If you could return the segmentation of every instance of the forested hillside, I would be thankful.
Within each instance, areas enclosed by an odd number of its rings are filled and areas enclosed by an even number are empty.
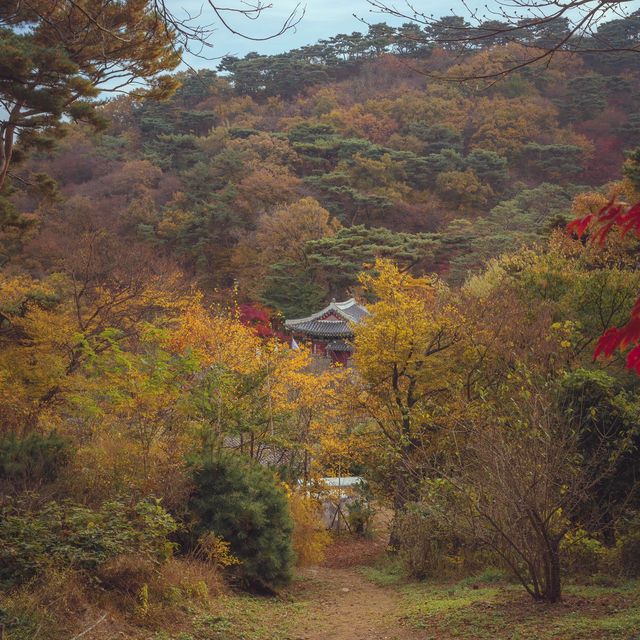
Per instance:
[[[380,254],[440,274],[456,285],[491,257],[524,244],[531,246],[571,219],[573,198],[586,192],[607,195],[606,183],[619,178],[625,152],[640,143],[640,112],[634,97],[639,90],[640,68],[634,57],[620,64],[620,55],[555,56],[550,67],[531,65],[498,80],[454,83],[424,77],[430,71],[475,75],[500,68],[525,55],[526,42],[497,46],[492,42],[462,58],[458,52],[415,43],[409,25],[396,30],[379,23],[364,34],[341,35],[279,56],[248,55],[245,59],[224,58],[216,71],[178,74],[181,85],[172,99],[162,102],[121,97],[108,102],[103,110],[110,127],[97,135],[87,127],[67,125],[67,133],[51,155],[34,154],[12,182],[20,192],[12,197],[22,215],[2,232],[9,241],[2,258],[40,277],[68,257],[68,242],[80,247],[99,229],[104,243],[126,246],[171,262],[207,291],[237,285],[242,300],[262,302],[289,315],[308,312],[322,300],[354,291],[361,266]],[[45,173],[58,185],[53,201],[37,197],[47,192],[39,181],[21,182]],[[611,22],[624,38],[639,18]]]

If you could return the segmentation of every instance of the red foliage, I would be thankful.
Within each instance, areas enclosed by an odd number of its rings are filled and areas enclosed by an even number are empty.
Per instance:
[[[580,239],[588,227],[592,228],[591,242],[598,241],[601,246],[611,230],[615,226],[620,228],[623,236],[632,230],[640,239],[640,202],[630,207],[620,203],[615,203],[613,198],[598,212],[573,221],[566,226],[568,234],[575,232]],[[621,328],[614,327],[605,332],[599,339],[594,354],[594,360],[601,354],[609,358],[618,347],[622,350],[631,345],[635,345],[627,355],[627,369],[640,375],[640,297],[635,304],[629,321]]]
[[[567,233],[575,232],[580,238],[589,226],[593,226],[593,232],[590,241],[598,240],[601,246],[611,230],[615,226],[621,227],[622,232],[622,236],[626,235],[629,231],[633,230],[640,239],[640,203],[628,207],[621,203],[616,204],[612,198],[597,214],[590,214],[582,218],[576,219],[567,225]]]
[[[249,304],[245,303],[240,305],[239,309],[240,313],[240,320],[244,325],[252,327],[256,335],[261,338],[276,338],[282,342],[286,342],[290,339],[283,333],[274,329],[273,322],[270,316],[268,309],[258,304]]]

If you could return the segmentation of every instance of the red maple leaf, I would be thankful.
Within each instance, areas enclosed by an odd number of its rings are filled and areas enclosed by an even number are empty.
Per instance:
[[[627,357],[627,368],[629,371],[633,369],[637,375],[640,375],[640,346],[635,346],[629,353]]]
[[[620,218],[619,224],[622,228],[622,235],[624,236],[628,231],[633,230],[636,234],[636,236],[640,238],[640,203],[639,203],[627,209],[625,213]]]
[[[567,225],[567,234],[569,235],[574,232],[577,234],[578,238],[582,237],[586,229],[594,218],[595,218],[595,214],[589,214],[583,218],[579,218],[574,220]]]
[[[614,226],[621,227],[622,237],[632,230],[640,239],[640,202],[630,207],[611,199],[599,212],[575,220],[567,225],[567,234],[576,233],[579,239],[590,226],[592,230],[590,242],[598,241],[601,246]],[[640,375],[640,297],[635,302],[629,321],[621,328],[614,327],[606,331],[599,339],[593,357],[594,361],[601,354],[606,357],[610,357],[618,347],[622,350],[631,345],[635,345],[627,355],[627,369]]]

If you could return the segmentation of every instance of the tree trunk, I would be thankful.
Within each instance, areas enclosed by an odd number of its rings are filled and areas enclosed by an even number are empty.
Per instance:
[[[0,131],[0,190],[2,189],[7,176],[12,157],[13,152],[15,129],[14,118],[17,117],[23,104],[20,102],[14,106],[9,115],[10,122],[5,125]]]
[[[616,547],[616,542],[615,523],[611,513],[607,510],[603,515],[602,520],[601,533],[602,531],[603,541],[606,547],[610,549]]]
[[[552,539],[548,544],[548,551],[549,572],[544,592],[544,599],[551,603],[558,602],[561,598],[561,582],[560,561],[559,540]]]
[[[395,552],[399,550],[401,545],[400,528],[402,515],[404,514],[408,500],[408,484],[406,474],[403,468],[397,468],[394,479],[394,491],[392,504],[393,508],[393,517],[391,527],[389,542],[390,551]]]

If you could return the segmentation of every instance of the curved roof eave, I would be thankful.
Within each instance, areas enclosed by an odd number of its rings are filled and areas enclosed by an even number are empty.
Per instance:
[[[367,310],[356,302],[354,297],[340,303],[332,300],[330,304],[320,311],[313,314],[307,317],[294,319],[285,320],[285,327],[293,329],[298,328],[301,324],[309,322],[322,322],[322,318],[333,313],[347,322],[359,322],[363,316],[368,315]],[[355,313],[349,313],[348,309],[354,309]]]

